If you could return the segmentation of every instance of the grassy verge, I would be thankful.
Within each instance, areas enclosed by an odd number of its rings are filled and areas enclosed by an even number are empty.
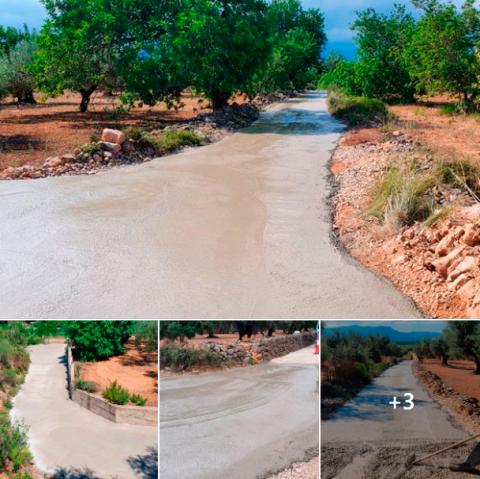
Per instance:
[[[24,428],[20,425],[12,423],[9,416],[9,411],[12,407],[12,400],[23,382],[29,366],[30,358],[25,348],[32,340],[31,331],[19,322],[3,324],[0,328],[0,386],[2,401],[0,409],[0,476],[15,479],[27,479],[32,478],[27,468],[31,465],[32,457],[30,453]]]
[[[416,222],[424,222],[426,226],[430,226],[440,219],[449,214],[454,204],[439,204],[437,194],[438,190],[460,189],[478,201],[480,196],[480,170],[474,165],[467,161],[460,160],[448,162],[436,160],[426,169],[414,161],[407,164],[392,164],[384,173],[374,189],[373,197],[369,207],[366,212],[378,218],[381,224],[390,232],[399,231],[402,227],[411,225]]]
[[[328,98],[329,111],[336,117],[351,126],[357,126],[369,123],[381,124],[387,121],[389,117],[388,109],[385,103],[380,100],[371,98],[350,96],[338,91],[330,91]]]
[[[197,367],[221,367],[222,363],[222,358],[217,354],[211,351],[203,349],[196,349],[170,344],[166,344],[160,348],[160,369],[168,368],[174,371],[182,371]]]

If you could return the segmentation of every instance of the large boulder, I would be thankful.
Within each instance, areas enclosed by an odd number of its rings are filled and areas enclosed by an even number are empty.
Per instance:
[[[110,129],[104,129],[102,133],[102,135],[101,139],[103,142],[112,143],[116,144],[121,145],[127,140],[127,136],[122,132],[118,130]]]

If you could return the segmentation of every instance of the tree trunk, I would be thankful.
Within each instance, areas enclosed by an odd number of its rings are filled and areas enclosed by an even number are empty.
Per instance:
[[[88,89],[84,89],[80,90],[81,97],[80,110],[83,114],[84,113],[88,111],[88,107],[91,99],[91,95],[93,94],[96,89],[96,86]]]
[[[448,366],[448,357],[447,355],[443,355],[442,358],[442,365],[444,366]]]
[[[226,94],[223,92],[218,91],[214,91],[212,94],[212,106],[213,110],[219,110],[228,105],[228,100],[230,95]]]
[[[475,356],[474,359],[476,367],[476,369],[474,373],[475,374],[477,375],[480,374],[480,358],[479,356]]]
[[[34,95],[33,91],[31,91],[29,92],[24,94],[24,95],[20,97],[19,96],[17,100],[19,104],[35,104],[37,103],[34,97]]]

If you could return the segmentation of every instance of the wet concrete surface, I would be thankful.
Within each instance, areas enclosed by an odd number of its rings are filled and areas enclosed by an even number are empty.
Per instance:
[[[27,427],[27,435],[34,462],[41,472],[64,478],[141,479],[158,479],[158,431],[156,427],[140,426],[113,423],[81,407],[69,399],[66,382],[66,367],[64,363],[65,345],[56,343],[29,347],[31,362],[25,382],[18,394],[14,399],[11,414],[15,421],[22,423]]]
[[[330,239],[329,181],[327,163],[343,127],[328,114],[324,94],[310,93],[269,109],[253,126],[210,146],[190,150],[145,164],[105,171],[93,176],[67,176],[30,181],[0,182],[0,317],[5,318],[245,318],[410,318],[419,316],[412,304],[391,285],[375,276],[338,250]]]
[[[466,459],[466,448],[445,454],[439,458],[430,460],[425,464],[411,468],[406,467],[408,458],[415,454],[417,459],[429,453],[467,437],[466,433],[441,406],[432,399],[413,374],[411,361],[405,361],[387,370],[359,393],[356,398],[340,408],[332,418],[321,422],[322,461],[322,479],[397,479],[437,477],[441,478],[448,477],[461,479],[463,476],[448,471],[449,460],[460,462]],[[394,396],[403,401],[405,392],[413,394],[415,406],[413,410],[407,411],[400,406],[395,410],[388,404]]]
[[[255,479],[283,469],[295,462],[303,460],[309,453],[318,454],[318,422],[319,418],[318,395],[318,364],[301,364],[297,358],[291,363],[272,363],[201,375],[162,379],[160,389],[160,475],[162,479],[177,479],[184,476],[193,479]]]

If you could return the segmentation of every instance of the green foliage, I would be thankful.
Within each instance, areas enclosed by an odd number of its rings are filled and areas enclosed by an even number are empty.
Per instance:
[[[141,139],[141,143],[150,146],[159,152],[172,152],[184,146],[195,146],[200,144],[202,140],[200,136],[191,130],[181,130],[183,131],[168,130],[158,135],[144,134]]]
[[[200,323],[197,321],[160,321],[160,339],[168,338],[166,339],[174,340],[178,338],[182,341],[186,338],[193,338],[200,329]]]
[[[130,394],[128,390],[124,388],[115,380],[105,389],[102,395],[104,399],[114,404],[121,405],[125,405],[129,402]]]
[[[79,150],[83,153],[92,155],[96,153],[100,153],[102,150],[101,146],[96,142],[92,142],[81,146]]]
[[[107,320],[99,321],[69,321],[65,323],[65,333],[68,339],[72,342],[73,352],[74,356],[81,361],[97,361],[121,354],[125,351],[124,345],[128,340],[132,331],[132,321],[111,321]]]
[[[133,329],[132,333],[135,337],[135,341],[137,348],[141,348],[142,345],[144,345],[146,351],[149,352],[157,351],[159,338],[158,337],[158,321],[135,321],[133,324]]]
[[[19,425],[12,425],[9,419],[8,413],[2,412],[0,415],[0,471],[4,470],[11,464],[14,472],[16,472],[23,466],[28,464],[32,459],[31,455],[29,452],[26,436],[23,428]]]
[[[35,81],[29,70],[33,60],[36,48],[36,44],[34,40],[23,40],[10,49],[8,54],[0,54],[0,92],[13,96],[20,103],[26,102],[31,103],[35,103],[33,95],[33,91],[35,87]]]
[[[99,391],[99,385],[96,383],[92,381],[87,381],[82,379],[78,379],[75,383],[75,388],[81,390],[91,393],[95,393]]]
[[[179,346],[172,344],[166,344],[160,348],[160,367],[164,368],[168,367],[175,371],[180,371],[189,369],[193,367],[199,367],[203,366],[218,367],[221,365],[221,357],[212,351],[203,349],[195,349]]]
[[[356,73],[356,63],[353,61],[347,61],[342,57],[334,53],[329,55],[329,56],[324,63],[322,73],[317,83],[317,87],[321,89],[326,89],[332,91],[340,91],[346,94],[346,95],[355,96],[361,95],[360,87],[358,84]]]
[[[250,80],[255,73],[265,62],[270,50],[269,43],[261,40],[268,38],[268,25],[265,18],[267,8],[264,0],[242,0],[219,2],[212,0],[184,0],[180,9],[169,29],[171,52],[169,57],[173,65],[172,69],[188,85],[192,86],[196,91],[203,92],[207,98],[211,100],[214,109],[222,108],[235,91],[245,91]]]
[[[102,0],[42,0],[47,12],[48,16],[38,37],[38,48],[33,69],[41,89],[50,95],[57,95],[68,89],[81,93],[82,99],[80,111],[87,111],[91,96],[95,91],[117,77],[118,47],[115,36],[118,25],[113,14],[114,5]]]
[[[386,106],[381,100],[370,98],[349,96],[339,91],[333,91],[329,93],[328,102],[330,112],[338,118],[344,121],[349,125],[353,126],[363,124],[367,122],[380,123],[385,122],[388,117],[388,111]]]
[[[320,68],[320,57],[326,42],[326,37],[324,31],[324,18],[322,13],[316,9],[303,10],[300,0],[274,0],[269,6],[267,13],[267,21],[270,28],[269,38],[272,46],[272,50],[266,63],[254,77],[258,84],[252,89],[254,93],[262,92],[266,93],[276,90],[283,90],[287,91],[303,89],[310,85],[314,85]]]
[[[455,94],[462,94],[467,103],[472,104],[480,91],[479,87],[478,78],[480,71],[480,58],[478,54],[478,50],[480,35],[480,11],[475,8],[473,0],[467,0],[460,11],[453,3],[442,3],[435,0],[430,1],[418,0],[413,3],[424,12],[420,19],[410,42],[405,55],[412,75],[417,79],[417,90],[426,92],[430,94],[449,92]]]
[[[374,9],[370,8],[358,13],[352,28],[356,33],[356,39],[358,59],[356,66],[356,73],[360,90],[363,96],[380,98],[387,101],[397,100],[406,101],[412,101],[414,90],[403,52],[405,47],[409,43],[414,31],[415,23],[412,15],[408,14],[404,6],[396,5],[391,15],[378,14]]]
[[[322,384],[322,397],[339,399],[343,401],[351,399],[359,390],[386,369],[397,362],[403,356],[403,350],[399,345],[392,342],[387,337],[378,335],[364,336],[353,333],[343,334],[339,332],[335,332],[322,336],[321,354],[322,364],[333,364],[333,370]]]
[[[138,406],[145,406],[147,402],[147,399],[144,397],[138,394],[132,394],[130,397],[130,402]]]

